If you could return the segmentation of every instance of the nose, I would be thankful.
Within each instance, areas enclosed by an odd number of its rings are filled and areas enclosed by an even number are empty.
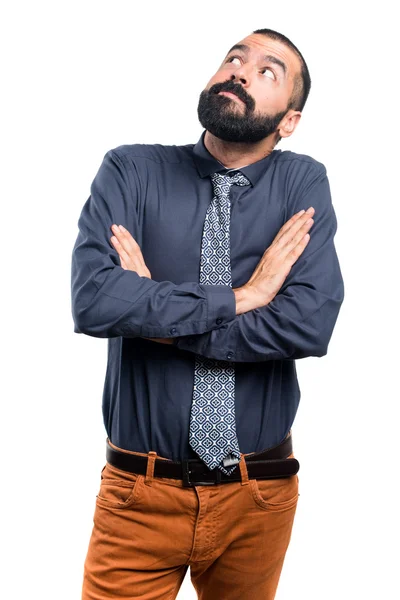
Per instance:
[[[239,82],[244,86],[242,87],[248,87],[250,83],[250,76],[249,67],[248,67],[244,64],[243,64],[239,66],[238,67],[233,74],[232,72],[231,79],[232,81]]]

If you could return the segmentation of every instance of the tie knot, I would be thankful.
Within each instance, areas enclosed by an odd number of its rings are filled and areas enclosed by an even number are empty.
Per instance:
[[[238,171],[232,175],[228,174],[215,173],[211,175],[211,178],[213,183],[214,191],[216,195],[221,195],[229,193],[229,189],[231,185],[235,184],[241,186],[250,185],[249,179],[244,175]]]

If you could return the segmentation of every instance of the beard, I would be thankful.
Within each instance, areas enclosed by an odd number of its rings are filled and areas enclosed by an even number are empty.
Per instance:
[[[209,90],[203,90],[200,95],[198,106],[198,117],[202,126],[217,138],[229,142],[255,143],[260,141],[277,131],[278,125],[287,112],[287,109],[274,115],[263,115],[255,113],[255,101],[244,89],[241,84],[236,84],[230,81],[213,84]],[[237,101],[225,95],[217,95],[221,91],[234,92],[244,103],[244,108],[236,105]]]

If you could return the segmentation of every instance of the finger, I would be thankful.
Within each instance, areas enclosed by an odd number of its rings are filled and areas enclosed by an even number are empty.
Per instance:
[[[281,260],[287,265],[287,259],[291,265],[293,264],[303,250],[301,248],[301,244],[304,242],[305,236],[308,232],[308,231],[312,226],[314,221],[310,218],[301,228],[293,238],[287,241],[287,243],[280,249],[279,254]]]
[[[302,228],[304,228],[306,223],[309,223],[309,219],[311,218],[311,213],[307,213],[305,212],[292,222],[283,232],[274,242],[276,244],[280,247],[285,246],[291,241]],[[287,222],[290,223],[291,219]],[[305,233],[307,230],[305,228]]]
[[[127,229],[120,225],[119,226],[113,225],[112,228],[118,240],[122,247],[136,263],[137,260],[141,266],[145,265],[144,259],[139,245]]]
[[[285,247],[286,248],[290,251],[297,246],[297,244],[301,241],[311,228],[314,224],[314,220],[311,218],[305,222],[292,239],[288,243]]]
[[[112,236],[110,239],[111,242],[114,247],[120,256],[123,251],[123,249],[119,241],[116,236]]]
[[[287,267],[291,267],[296,261],[300,256],[309,242],[310,238],[310,234],[306,233],[302,238],[298,244],[292,249],[286,258],[285,262]]]
[[[284,266],[285,270],[289,270],[302,253],[310,238],[308,232],[315,221],[310,217],[302,226],[293,237],[287,237],[291,235],[288,231],[285,237],[287,243],[284,243],[284,238],[281,239],[280,245],[276,247],[275,257],[282,266]]]
[[[282,227],[279,231],[275,241],[278,242],[284,234],[291,230],[294,225],[296,231],[302,226],[302,222],[306,221],[310,217],[312,217],[315,211],[314,207],[310,207],[310,213],[306,213],[304,210],[300,211],[291,217]]]
[[[111,241],[120,257],[120,259],[123,259],[126,265],[130,263],[130,256],[124,249],[117,238],[114,235],[111,239]]]
[[[110,240],[119,255],[121,260],[124,257],[126,261],[129,257],[128,253],[126,252],[120,242],[116,236],[113,236]]]
[[[148,270],[140,247],[136,240],[133,237],[128,230],[121,225],[119,225],[120,230],[122,230],[121,237],[122,245],[124,240],[126,240],[125,249],[127,250],[131,257],[134,257],[135,262],[138,266],[143,268],[147,272]],[[151,278],[150,273],[148,276]]]
[[[302,210],[297,213],[296,213],[287,221],[284,224],[280,229],[277,235],[277,239],[279,239],[283,233],[285,233],[305,212],[306,211]]]
[[[114,233],[120,242],[123,247],[128,251],[132,251],[138,254],[141,254],[141,250],[139,245],[127,229],[120,225],[119,226],[113,225],[112,229]]]

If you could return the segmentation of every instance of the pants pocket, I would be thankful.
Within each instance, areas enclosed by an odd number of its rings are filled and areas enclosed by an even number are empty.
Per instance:
[[[254,501],[262,509],[270,511],[283,511],[293,508],[297,504],[299,493],[299,479],[297,473],[288,477],[269,479],[250,479],[250,487]],[[294,458],[293,453],[287,458]]]
[[[114,467],[107,462],[101,472],[101,479],[99,491],[96,497],[96,502],[100,507],[122,509],[131,507],[137,501],[138,497],[144,477],[142,474],[131,473],[123,471]]]

